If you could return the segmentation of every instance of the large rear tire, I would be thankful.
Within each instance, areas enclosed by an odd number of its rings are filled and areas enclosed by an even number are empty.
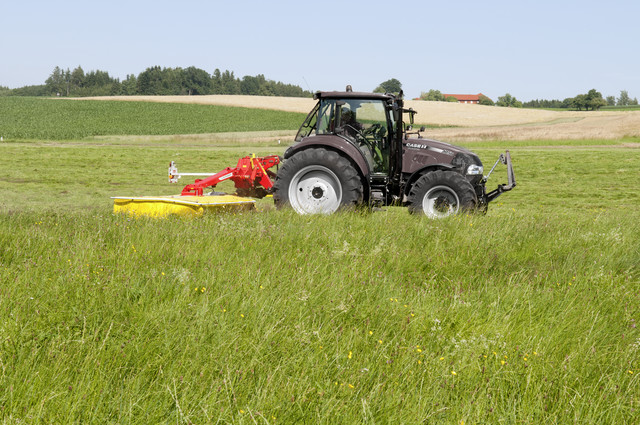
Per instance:
[[[431,218],[441,218],[473,210],[477,207],[477,197],[473,188],[469,181],[460,174],[456,172],[439,170],[425,174],[418,179],[410,190],[409,199],[409,211],[414,214],[424,214]]]
[[[363,185],[359,173],[348,159],[336,152],[321,148],[312,148],[298,152],[286,160],[277,174],[274,186],[274,201],[277,208],[290,206],[300,214],[329,214],[362,203],[363,197]]]

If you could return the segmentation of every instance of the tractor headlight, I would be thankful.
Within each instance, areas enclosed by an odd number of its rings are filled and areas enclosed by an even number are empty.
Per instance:
[[[468,175],[482,175],[483,173],[483,166],[473,164],[468,167],[466,173]]]

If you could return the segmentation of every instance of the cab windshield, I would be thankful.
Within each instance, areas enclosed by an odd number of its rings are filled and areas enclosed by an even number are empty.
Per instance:
[[[393,123],[389,122],[385,103],[377,99],[346,99],[322,99],[319,105],[316,134],[336,134],[348,139],[358,146],[369,163],[374,172],[386,172],[388,168],[388,163],[390,140],[392,134]]]

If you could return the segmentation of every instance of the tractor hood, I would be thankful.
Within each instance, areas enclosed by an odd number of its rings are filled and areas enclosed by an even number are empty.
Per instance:
[[[424,167],[439,165],[459,169],[464,175],[470,165],[482,166],[480,159],[476,154],[465,148],[439,141],[430,139],[410,138],[403,141],[403,172],[408,173],[412,173]]]
[[[429,139],[411,138],[403,141],[404,147],[409,150],[425,150],[431,152],[438,153],[446,155],[455,156],[455,154],[460,153],[473,154],[471,151],[465,148],[440,141]]]

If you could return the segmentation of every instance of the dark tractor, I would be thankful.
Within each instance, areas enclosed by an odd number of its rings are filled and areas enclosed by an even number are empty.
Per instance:
[[[466,149],[441,142],[422,138],[419,133],[425,128],[413,132],[414,110],[404,108],[402,95],[353,92],[348,85],[346,92],[317,92],[313,97],[319,101],[306,118],[296,136],[295,143],[284,152],[284,162],[276,176],[273,194],[276,207],[290,206],[300,214],[329,214],[341,209],[363,204],[372,206],[407,205],[411,213],[421,213],[433,218],[439,218],[467,211],[486,211],[490,202],[516,185],[509,152],[500,155],[490,172],[501,162],[508,166],[508,184],[499,186],[488,194],[485,189],[486,178],[483,174],[483,166],[478,156]],[[408,114],[410,119],[408,124],[403,121],[403,114]]]

